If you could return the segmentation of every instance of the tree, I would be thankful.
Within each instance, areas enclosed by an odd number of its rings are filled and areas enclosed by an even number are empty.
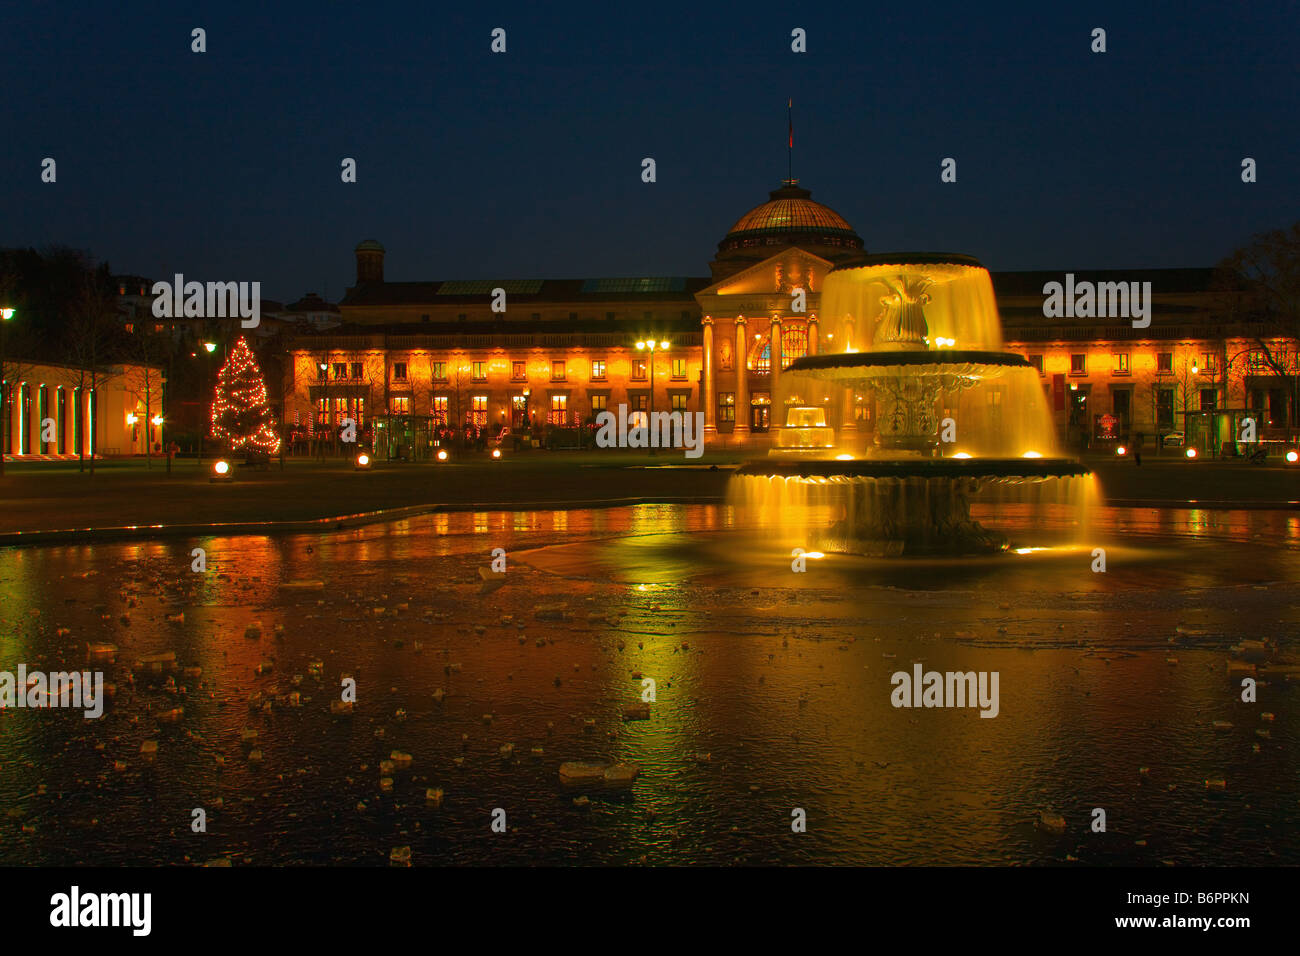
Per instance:
[[[1290,395],[1290,407],[1286,422],[1287,442],[1291,440],[1293,428],[1300,422],[1300,277],[1300,220],[1290,227],[1257,234],[1246,245],[1231,253],[1219,266],[1218,288],[1238,294],[1234,309],[1258,324],[1253,343],[1261,365],[1285,383]]]
[[[113,378],[114,374],[108,360],[119,331],[116,327],[116,303],[105,270],[83,273],[71,305],[72,317],[66,327],[65,348],[72,365],[67,382],[73,386],[75,398],[74,419],[90,425],[90,434],[77,436],[74,430],[80,471],[86,470],[86,445],[90,445],[90,475],[94,475],[96,446],[94,430],[97,424],[87,413],[97,389]]]
[[[146,467],[151,468],[153,445],[151,430],[154,417],[162,412],[164,375],[162,365],[170,366],[174,347],[174,341],[169,331],[157,332],[153,330],[153,323],[147,322],[136,326],[124,344],[124,352],[131,361],[126,382],[137,394],[143,396],[145,403]],[[162,432],[161,426],[158,432],[161,440]]]
[[[273,456],[281,444],[274,425],[274,415],[267,398],[266,386],[256,360],[245,339],[241,336],[235,344],[226,362],[219,371],[212,414],[213,434],[217,439],[228,443],[232,451],[242,450]]]

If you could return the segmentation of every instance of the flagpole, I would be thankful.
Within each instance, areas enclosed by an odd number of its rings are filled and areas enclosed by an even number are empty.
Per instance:
[[[787,179],[792,181],[792,157],[793,137],[792,114],[792,97],[788,102],[788,127],[789,133],[788,156],[788,172]]]

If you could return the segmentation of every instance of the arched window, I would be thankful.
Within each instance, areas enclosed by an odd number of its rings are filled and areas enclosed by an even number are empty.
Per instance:
[[[808,351],[808,333],[807,328],[802,326],[785,329],[782,334],[782,369],[788,367],[795,359],[805,356]]]

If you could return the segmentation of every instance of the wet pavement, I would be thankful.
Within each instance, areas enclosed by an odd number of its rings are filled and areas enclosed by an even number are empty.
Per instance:
[[[810,558],[807,573],[792,573],[789,554],[735,530],[727,506],[646,505],[603,510],[440,514],[335,533],[0,550],[0,671],[101,668],[117,690],[99,721],[69,710],[0,710],[0,864],[387,864],[393,847],[410,846],[413,864],[1187,864],[1300,863],[1300,768],[1296,748],[1300,665],[1300,513],[1273,511],[1101,510],[1086,540],[1064,548],[1038,544],[1025,516],[1001,515],[1025,551],[972,561]],[[999,715],[983,720],[977,708],[894,708],[891,674],[923,670],[999,672]],[[558,767],[569,760],[630,760],[641,772],[628,791],[561,788]],[[480,575],[497,547],[506,551],[505,585],[484,595]],[[351,716],[330,714],[345,674],[356,678],[357,703]],[[623,720],[649,678],[655,682],[649,720]],[[140,659],[170,650],[177,666],[151,675]],[[88,664],[87,642],[116,644],[114,660]],[[1244,673],[1258,678],[1258,703],[1240,700]],[[206,549],[207,572],[190,571],[194,547]],[[1244,638],[1272,642],[1265,650],[1230,650]],[[1096,546],[1106,547],[1107,572],[1092,572]],[[1092,832],[1093,808],[1105,809],[1106,832]],[[206,810],[206,833],[192,831],[193,809]],[[806,833],[791,832],[796,807],[806,812]],[[495,809],[505,810],[506,833],[492,832]],[[152,763],[140,754],[145,741],[158,742]],[[440,808],[425,799],[430,787],[444,791]]]

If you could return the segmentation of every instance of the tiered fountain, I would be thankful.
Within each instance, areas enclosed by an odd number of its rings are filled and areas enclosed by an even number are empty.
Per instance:
[[[824,286],[821,315],[828,351],[795,360],[783,373],[773,418],[784,418],[768,457],[742,466],[732,484],[731,503],[749,513],[748,523],[784,529],[808,548],[879,555],[988,553],[1008,549],[1008,538],[970,518],[972,500],[1084,506],[1093,481],[1089,470],[1061,456],[1038,371],[1022,356],[1002,351],[1001,329],[988,272],[974,258],[956,255],[915,254],[865,257],[830,271]]]

